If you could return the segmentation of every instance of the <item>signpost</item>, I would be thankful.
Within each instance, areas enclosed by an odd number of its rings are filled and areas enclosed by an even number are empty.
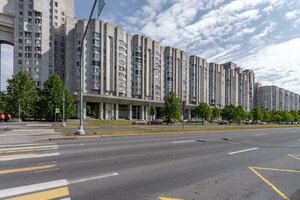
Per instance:
[[[186,101],[184,101],[186,100],[182,101],[182,124],[184,130],[184,118],[186,107]]]

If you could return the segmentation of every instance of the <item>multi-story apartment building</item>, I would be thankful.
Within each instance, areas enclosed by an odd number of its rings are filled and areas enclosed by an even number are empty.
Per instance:
[[[206,59],[196,56],[190,56],[189,63],[189,72],[190,70],[189,77],[189,83],[190,87],[189,88],[190,104],[199,104],[200,102],[204,102],[208,103],[209,95],[208,93],[209,91],[208,85],[209,81],[208,63],[207,63]]]
[[[24,0],[20,1],[14,0],[0,2],[1,12],[8,15],[10,17],[14,18],[12,26],[14,32],[12,38],[15,38],[6,42],[14,45],[14,73],[21,71],[27,71],[36,82],[37,86],[41,88],[50,75],[56,73],[60,75],[63,80],[65,76],[66,60],[71,58],[66,55],[67,47],[66,42],[69,31],[74,28],[75,22],[74,1],[66,0]],[[5,36],[4,40],[8,38]]]
[[[237,66],[235,63],[231,62],[223,64],[222,65],[225,70],[225,105],[229,105],[232,104],[236,106],[239,105],[238,99],[239,89],[239,75],[238,71]]]
[[[279,88],[276,86],[263,86],[259,88],[259,107],[263,108],[269,111],[276,110],[280,109],[279,108]]]
[[[209,105],[212,107],[223,109],[225,105],[225,72],[224,68],[220,65],[215,63],[209,63]]]
[[[283,111],[285,110],[285,89],[281,88],[279,88],[279,106],[278,110]]]
[[[290,92],[291,91],[285,90],[285,106],[284,110],[286,111],[290,111],[291,108],[290,103]]]
[[[245,70],[243,71],[244,81],[244,94],[243,103],[243,107],[245,107],[248,111],[253,109],[254,107],[254,93],[255,85],[254,87],[255,81],[255,75],[253,71],[251,70]]]

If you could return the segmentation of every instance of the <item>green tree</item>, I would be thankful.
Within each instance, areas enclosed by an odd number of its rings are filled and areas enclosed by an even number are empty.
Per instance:
[[[33,81],[29,74],[23,71],[22,71],[17,74],[13,75],[12,79],[8,79],[7,93],[4,98],[5,112],[10,113],[12,117],[18,117],[19,111],[19,106],[20,108],[20,114],[22,119],[27,118],[30,116],[34,115],[34,112],[37,104],[38,96],[35,81]]]
[[[280,122],[284,119],[283,118],[280,114],[276,113],[275,115],[274,113],[273,120],[276,122]]]
[[[236,107],[235,106],[231,104],[232,105],[226,105],[222,111],[221,114],[222,119],[228,120],[229,122],[229,123],[233,120],[235,119],[236,111],[235,113],[236,109],[235,111]]]
[[[153,118],[156,114],[156,108],[153,106],[151,106],[149,111],[149,115],[151,116],[152,120]]]
[[[221,111],[217,108],[213,108],[212,111],[212,118],[214,119],[218,119],[220,117]]]
[[[44,83],[44,88],[42,92],[42,96],[41,101],[44,104],[43,109],[45,116],[47,120],[54,121],[55,115],[55,108],[59,108],[60,110],[60,115],[62,115],[62,107],[63,93],[65,97],[65,119],[67,119],[73,115],[75,110],[74,107],[73,103],[73,99],[71,95],[65,88],[60,78],[57,74],[53,74],[55,75],[50,76],[48,80]]]
[[[255,107],[252,111],[252,115],[254,120],[261,120],[259,121],[263,120],[263,116],[264,116],[263,112],[261,108]]]
[[[299,121],[300,117],[297,111],[290,111],[290,112],[294,117],[294,121],[297,122]]]
[[[242,120],[246,119],[246,113],[245,109],[241,106],[237,106],[234,110],[234,120],[239,124],[240,124]]]
[[[202,119],[202,126],[204,123],[204,119],[207,119],[205,120],[209,119],[209,118],[211,114],[211,110],[208,104],[206,103],[200,103],[195,109],[195,113],[197,116],[197,117]]]
[[[92,105],[87,105],[86,108],[86,115],[90,117],[95,117],[95,115],[96,115],[91,106]]]
[[[164,116],[167,121],[167,124],[171,119],[175,119],[179,120],[180,119],[181,111],[181,103],[182,103],[180,99],[176,97],[176,93],[174,92],[170,92],[169,94],[164,97]]]
[[[271,112],[267,111],[268,110],[263,110],[263,121],[269,123],[270,123],[272,117]]]
[[[294,117],[290,112],[286,111],[284,111],[283,116],[284,121],[287,122],[293,122],[294,121]]]

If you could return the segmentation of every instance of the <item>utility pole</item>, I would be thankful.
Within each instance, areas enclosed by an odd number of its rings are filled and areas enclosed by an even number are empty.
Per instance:
[[[94,0],[94,3],[89,17],[87,25],[85,28],[85,30],[81,41],[80,56],[80,124],[79,128],[76,133],[79,135],[84,135],[85,133],[83,125],[83,101],[84,83],[84,79],[83,74],[84,76],[83,60],[83,56],[84,40],[87,33],[90,22],[96,6],[97,2],[99,3],[98,12],[98,17],[99,17],[105,5],[105,0]]]
[[[21,119],[21,108],[19,100],[18,102],[18,116],[19,120],[18,118],[19,124],[20,127]]]

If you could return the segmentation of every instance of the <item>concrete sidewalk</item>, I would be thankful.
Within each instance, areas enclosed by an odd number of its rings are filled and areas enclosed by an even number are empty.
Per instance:
[[[15,127],[15,125],[5,126],[0,126],[0,144],[4,144],[25,143],[32,142],[36,141],[43,140],[50,138],[58,138],[62,136],[60,132],[56,132],[53,130],[55,129],[36,126],[32,127],[24,126],[26,127],[21,126]]]

